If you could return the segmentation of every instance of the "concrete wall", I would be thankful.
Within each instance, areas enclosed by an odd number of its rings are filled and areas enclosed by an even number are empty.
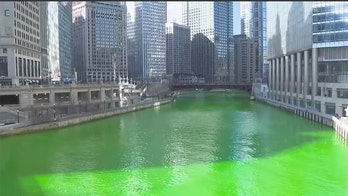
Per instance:
[[[173,98],[169,98],[155,102],[147,103],[141,105],[137,105],[128,107],[124,107],[111,112],[102,113],[91,115],[73,118],[64,120],[51,122],[42,124],[24,127],[19,128],[15,128],[0,132],[0,136],[4,136],[20,134],[27,133],[36,132],[60,128],[72,125],[80,124],[86,122],[116,115],[125,113],[132,112],[148,108],[153,107],[158,105],[167,104],[172,102]]]

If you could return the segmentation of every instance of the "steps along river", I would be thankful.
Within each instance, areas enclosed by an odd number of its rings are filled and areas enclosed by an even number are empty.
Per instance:
[[[173,103],[132,113],[116,116],[101,120],[51,131],[0,138],[0,195],[199,195],[292,195],[339,195],[348,196],[348,146],[331,128],[326,127],[263,103],[250,101],[248,95],[241,93],[205,93],[183,93]]]

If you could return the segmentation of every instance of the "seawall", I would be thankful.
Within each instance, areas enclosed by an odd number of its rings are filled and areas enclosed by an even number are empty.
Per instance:
[[[347,141],[348,141],[348,121],[347,117],[342,117],[339,119],[334,116],[326,114],[321,113],[317,111],[309,110],[291,105],[282,103],[277,101],[267,99],[260,97],[256,97],[256,101],[260,101],[274,106],[288,111],[295,114],[296,115],[313,121],[326,126],[331,127],[342,137]]]
[[[7,136],[20,134],[29,133],[52,130],[55,129],[83,123],[104,118],[126,113],[131,112],[137,111],[148,108],[154,107],[160,105],[167,104],[172,102],[174,98],[171,98],[173,97],[165,99],[156,101],[149,103],[145,103],[127,107],[119,108],[116,110],[103,113],[94,114],[90,115],[75,117],[68,119],[61,120],[40,124],[35,125],[31,125],[23,127],[11,129],[4,131],[0,132],[0,136]]]

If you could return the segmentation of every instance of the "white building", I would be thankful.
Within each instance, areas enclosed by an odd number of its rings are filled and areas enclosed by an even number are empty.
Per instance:
[[[79,81],[86,82],[119,81],[119,78],[128,78],[127,57],[127,9],[125,4],[121,2],[111,2],[87,1],[85,2],[73,2],[73,65],[76,69]]]
[[[39,2],[35,1],[15,1],[11,2],[0,2],[0,45],[0,81],[1,85],[22,84],[40,80],[41,73],[40,54],[41,53],[40,42]]]

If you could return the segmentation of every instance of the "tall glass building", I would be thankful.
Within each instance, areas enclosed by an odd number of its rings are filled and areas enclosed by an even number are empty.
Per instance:
[[[59,82],[66,77],[72,77],[72,37],[71,33],[72,29],[72,2],[62,2],[40,2],[40,10],[41,38],[41,51],[42,53],[41,58],[43,77],[43,79],[47,79]]]
[[[126,32],[127,9],[125,4],[121,2],[116,2],[89,1],[85,2],[73,2],[73,64],[76,68],[78,79],[84,82],[106,82],[123,80],[128,77],[127,56],[127,30]]]
[[[345,115],[345,109],[347,106],[348,90],[347,86],[348,80],[348,25],[347,21],[348,9],[348,3],[344,2],[269,2],[267,6],[268,12],[268,59],[270,64],[269,81],[269,98],[310,110],[314,110],[326,114],[333,115],[331,114]]]
[[[60,65],[61,77],[62,79],[69,78],[74,78],[74,71],[72,68],[72,2],[66,1],[68,2],[60,1],[58,3],[58,12],[59,34],[59,53]]]
[[[254,38],[258,40],[258,48],[257,53],[258,59],[257,61],[258,65],[256,68],[257,75],[254,77],[267,81],[267,76],[269,75],[264,75],[266,69],[268,69],[267,52],[267,30],[266,32],[267,26],[267,15],[266,13],[267,5],[265,1],[258,1],[260,2],[254,1],[256,2],[251,2],[251,6],[250,33],[250,37]]]
[[[137,61],[138,66],[136,72],[136,79],[148,79],[154,77],[163,77],[166,73],[166,42],[165,25],[167,18],[167,5],[165,1],[143,1],[139,2],[135,2],[135,36],[136,46],[138,50]]]
[[[191,2],[187,2],[183,7],[183,23],[191,28],[191,39],[193,40],[194,36],[198,34],[204,35],[209,41],[213,43],[215,49],[212,52],[213,62],[205,65],[212,67],[203,67],[205,75],[202,76],[209,82],[228,82],[232,81],[233,73],[232,51],[233,47],[232,41],[233,37],[233,2],[226,1],[224,2]],[[203,48],[194,48],[195,45],[200,46],[200,45],[211,46],[207,42],[206,44],[192,43],[192,55],[203,53],[207,50]],[[192,56],[192,70],[201,70],[194,67],[202,65],[198,61],[195,61],[196,57]],[[194,39],[199,40],[206,41],[206,39]]]

